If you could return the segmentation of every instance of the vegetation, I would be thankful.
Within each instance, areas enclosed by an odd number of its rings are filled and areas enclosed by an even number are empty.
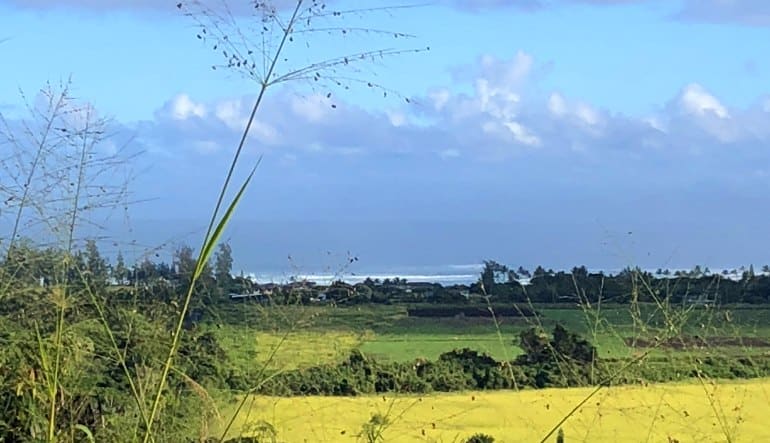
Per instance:
[[[378,413],[391,417],[392,424],[383,432],[385,441],[406,442],[462,442],[474,434],[481,433],[494,437],[495,442],[539,442],[556,423],[592,392],[593,388],[553,388],[540,390],[467,392],[423,394],[346,397],[301,397],[281,398],[251,395],[248,399],[249,411],[241,414],[233,425],[233,437],[246,423],[268,420],[275,424],[279,440],[287,442],[317,441],[321,442],[356,441],[350,436],[358,433],[371,416]],[[767,379],[752,381],[705,383],[687,383],[644,386],[640,385],[613,387],[602,391],[580,407],[562,427],[565,442],[645,441],[668,442],[669,438],[684,442],[700,441],[721,442],[728,441],[723,430],[727,430],[731,440],[737,442],[767,441],[770,435],[766,422]],[[235,408],[228,406],[222,408],[223,415],[228,415]],[[555,443],[558,437],[558,431],[545,441]],[[712,402],[719,408],[717,413],[711,406]]]
[[[256,81],[256,99],[198,249],[180,245],[169,264],[153,259],[150,253],[130,265],[119,252],[113,261],[99,250],[99,239],[84,228],[95,218],[128,207],[128,183],[115,183],[107,173],[131,160],[128,152],[100,148],[107,139],[110,124],[87,105],[74,101],[67,84],[44,87],[37,102],[29,105],[30,120],[16,123],[1,119],[0,194],[12,227],[0,242],[0,442],[225,441],[299,441],[311,435],[330,442],[344,434],[371,443],[401,438],[399,427],[411,423],[410,436],[426,441],[452,425],[456,438],[476,432],[466,441],[491,441],[511,434],[512,427],[532,438],[564,440],[563,427],[571,434],[601,439],[618,437],[618,427],[591,424],[582,429],[567,420],[581,414],[600,418],[617,385],[689,380],[709,398],[705,405],[665,399],[673,413],[708,418],[702,438],[718,435],[734,442],[741,406],[756,407],[745,401],[726,413],[737,397],[709,388],[718,380],[766,377],[770,368],[759,311],[741,311],[740,306],[770,303],[770,276],[747,269],[738,279],[698,269],[684,275],[628,269],[616,275],[591,274],[583,266],[568,272],[514,270],[490,260],[475,285],[447,287],[394,280],[320,286],[305,282],[262,286],[244,276],[232,276],[232,249],[222,236],[259,163],[239,171],[240,155],[265,93],[276,84],[306,79],[331,101],[330,89],[351,82],[389,94],[387,88],[342,72],[350,65],[423,49],[369,50],[297,66],[281,66],[283,48],[313,31],[312,23],[371,11],[326,11],[323,2],[299,0],[287,13],[260,1],[252,5],[262,30],[243,27],[239,18],[220,14],[195,0],[176,5],[198,26],[198,39],[225,57],[220,65]],[[464,336],[470,346],[449,339],[426,356],[427,346],[414,348],[417,354],[383,355],[371,343],[385,334],[411,341],[411,334]],[[334,433],[282,435],[288,411],[269,416],[277,396],[284,396],[292,414]],[[663,396],[636,406],[653,421],[636,420],[633,425],[648,425],[648,440],[657,431]],[[486,400],[478,409],[486,418],[501,411],[520,414],[496,428],[473,421],[474,406]],[[297,410],[300,401],[321,401],[334,416],[322,416],[321,409]],[[310,357],[291,354],[296,336],[304,342]],[[306,396],[362,397],[365,407],[356,399],[297,399]],[[762,384],[741,385],[754,401]],[[439,418],[422,406],[441,399]],[[478,347],[483,340],[497,345],[494,356]],[[497,396],[492,390],[526,390],[510,397]],[[651,391],[629,391],[637,403]],[[554,387],[589,387],[585,390],[547,391]],[[401,394],[408,407],[387,400]],[[353,33],[360,28],[321,27]],[[511,399],[530,402],[507,408]],[[767,437],[761,429],[750,434],[755,438]],[[246,33],[263,44],[256,49]],[[627,410],[629,405],[617,404],[613,411]],[[535,398],[527,388],[541,389]],[[241,171],[246,179],[233,184]],[[411,36],[385,32],[400,39]]]
[[[237,276],[223,286],[215,275],[216,266],[204,266],[167,386],[164,390],[164,417],[153,432],[160,438],[211,434],[205,428],[216,421],[221,395],[257,394],[275,396],[315,395],[334,396],[405,395],[512,389],[594,386],[697,380],[718,380],[763,377],[770,375],[770,358],[761,347],[767,331],[754,327],[762,321],[762,310],[720,309],[698,306],[661,308],[653,304],[605,307],[592,319],[591,312],[572,307],[527,304],[529,315],[509,309],[508,317],[498,316],[498,307],[488,301],[484,317],[459,316],[451,309],[482,309],[481,300],[460,305],[356,304],[338,306],[232,301],[227,295],[228,287],[239,284]],[[178,314],[185,291],[182,283],[192,268],[192,249],[180,248],[174,255],[174,266],[141,264],[127,273],[152,276],[126,284],[115,279],[115,269],[91,241],[83,249],[74,251],[70,302],[64,320],[62,364],[65,369],[57,382],[61,391],[55,403],[56,421],[74,424],[57,432],[74,440],[89,434],[102,441],[126,437],[115,433],[128,420],[141,420],[132,391],[149,403],[152,375],[146,372],[152,362],[162,361],[175,325],[168,320]],[[7,292],[0,313],[0,338],[3,342],[1,385],[12,396],[3,398],[5,420],[1,428],[8,436],[26,428],[33,436],[46,431],[45,412],[34,409],[46,391],[36,390],[37,379],[45,381],[51,351],[42,337],[55,337],[56,325],[39,322],[56,316],[56,305],[51,305],[47,294],[55,294],[60,285],[45,282],[46,263],[54,264],[67,254],[55,248],[39,249],[21,240],[0,266],[4,273],[13,273],[18,290]],[[446,349],[433,356],[362,352],[377,343],[377,336],[436,337],[441,335],[473,337],[474,331],[488,331],[465,347],[447,339]],[[453,317],[438,318],[411,315],[415,309],[451,310]],[[494,358],[479,348],[480,340],[492,345],[498,337],[517,337],[500,343]],[[388,421],[367,424],[359,434],[381,440],[386,433],[372,430]],[[626,340],[612,342],[611,333],[625,335]],[[592,321],[602,324],[604,330],[591,329]],[[595,337],[598,347],[583,337]],[[181,420],[185,417],[200,417],[197,421]],[[127,381],[126,371],[137,381]]]

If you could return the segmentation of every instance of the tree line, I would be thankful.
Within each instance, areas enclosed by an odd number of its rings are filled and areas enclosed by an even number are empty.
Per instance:
[[[522,267],[515,269],[491,260],[485,261],[477,282],[469,285],[444,286],[438,283],[410,282],[398,278],[382,280],[367,279],[356,285],[337,280],[326,286],[304,281],[295,281],[284,284],[260,284],[243,275],[233,275],[232,247],[227,243],[220,243],[211,263],[206,264],[195,288],[201,303],[212,304],[230,301],[229,294],[260,295],[261,300],[272,303],[307,303],[320,302],[344,304],[380,303],[385,304],[402,303],[466,304],[474,302],[564,304],[607,302],[620,304],[660,302],[705,305],[770,303],[770,269],[766,266],[758,273],[752,266],[731,271],[715,272],[697,266],[690,271],[672,271],[659,269],[655,272],[629,267],[615,274],[591,272],[584,266],[578,266],[569,271],[546,269],[539,265],[532,272]],[[44,248],[23,240],[15,243],[0,261],[0,268],[8,275],[13,275],[14,285],[47,286],[61,283],[54,280],[66,278],[69,284],[84,285],[97,290],[110,286],[115,290],[128,288],[145,298],[171,301],[186,290],[196,263],[196,255],[191,247],[182,244],[173,252],[170,263],[155,257],[146,256],[130,266],[126,263],[122,254],[118,253],[112,262],[99,251],[96,241],[90,240],[72,254],[54,247]],[[62,273],[60,268],[66,265],[66,272]]]

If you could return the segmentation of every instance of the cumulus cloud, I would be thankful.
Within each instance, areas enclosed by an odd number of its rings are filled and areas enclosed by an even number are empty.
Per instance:
[[[563,250],[563,245],[584,235],[554,237],[555,232],[598,220],[612,226],[650,225],[657,218],[655,237],[669,235],[651,246],[666,254],[670,245],[700,228],[704,232],[701,243],[712,247],[713,232],[728,232],[739,220],[757,221],[757,208],[767,207],[767,196],[760,193],[770,185],[770,150],[770,97],[758,97],[753,105],[737,108],[695,78],[648,115],[622,115],[556,90],[539,93],[538,60],[528,53],[514,53],[508,58],[480,58],[467,73],[465,93],[441,84],[412,100],[418,105],[388,102],[386,111],[366,110],[340,99],[333,100],[311,94],[302,97],[277,88],[268,94],[242,158],[249,165],[265,154],[248,201],[240,208],[247,217],[299,218],[324,217],[337,221],[349,218],[376,220],[448,220],[459,223],[470,220],[530,220],[534,226],[517,240],[536,232],[555,242],[553,248],[532,240],[532,250]],[[186,214],[201,207],[200,201],[213,201],[255,97],[249,96],[203,101],[191,94],[175,96],[159,107],[153,119],[130,125],[139,143],[151,153],[145,161],[154,171],[142,180],[140,197],[162,197],[158,202],[141,208],[147,214]],[[458,230],[457,238],[477,238],[479,229]]]
[[[206,107],[202,104],[193,102],[187,94],[181,94],[176,97],[174,97],[168,105],[170,117],[177,120],[187,120],[188,118],[195,117],[204,118],[206,115]]]
[[[728,111],[722,103],[715,97],[709,93],[699,84],[694,83],[686,86],[682,92],[680,99],[681,105],[686,112],[700,116],[710,113],[722,119],[729,117]]]
[[[470,93],[457,93],[440,86],[415,99],[420,105],[400,105],[381,112],[369,111],[341,101],[314,94],[303,96],[278,91],[270,96],[253,127],[249,151],[290,153],[299,162],[307,155],[405,156],[426,159],[462,157],[471,161],[498,160],[529,155],[535,158],[590,159],[645,158],[663,160],[659,153],[683,159],[695,153],[723,153],[725,146],[747,152],[770,141],[770,99],[764,97],[746,109],[730,108],[704,86],[695,82],[683,86],[680,92],[649,115],[629,116],[618,114],[566,96],[556,91],[540,95],[526,92],[536,90],[538,62],[529,53],[517,52],[509,60],[483,56],[469,72],[476,73],[465,80],[472,86]],[[157,111],[155,122],[144,122],[140,133],[147,134],[148,140],[161,146],[195,146],[199,152],[217,152],[211,141],[227,144],[237,140],[251,109],[253,97],[237,97],[204,104],[185,94],[171,100]]]

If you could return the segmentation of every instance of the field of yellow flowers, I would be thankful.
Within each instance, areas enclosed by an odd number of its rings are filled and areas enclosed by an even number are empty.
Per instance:
[[[339,397],[249,398],[229,434],[251,433],[261,424],[270,423],[278,442],[342,442],[367,441],[363,425],[378,415],[376,434],[385,442],[462,442],[474,433],[486,433],[502,443],[539,442],[565,416],[593,390],[588,388],[520,391],[474,392],[420,396]],[[601,390],[571,416],[562,426],[566,442],[770,442],[770,379],[742,382],[697,382],[686,384],[612,387]],[[235,410],[231,404],[221,411],[224,418]],[[548,441],[556,441],[555,433]]]

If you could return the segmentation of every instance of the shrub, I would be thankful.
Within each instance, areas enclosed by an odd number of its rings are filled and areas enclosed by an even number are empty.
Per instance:
[[[477,433],[465,440],[465,443],[492,443],[495,441],[494,437],[490,436],[491,435],[481,433]]]

